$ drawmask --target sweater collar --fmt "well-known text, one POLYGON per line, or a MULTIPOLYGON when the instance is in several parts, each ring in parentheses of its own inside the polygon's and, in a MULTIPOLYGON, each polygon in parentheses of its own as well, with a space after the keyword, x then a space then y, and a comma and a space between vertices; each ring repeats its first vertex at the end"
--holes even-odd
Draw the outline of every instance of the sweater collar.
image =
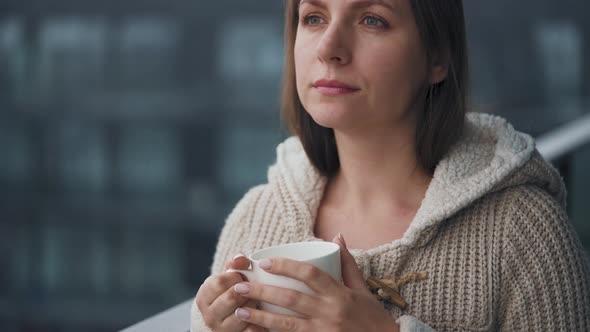
MULTIPOLYGON (((423 246, 434 236, 440 223, 487 194, 513 186, 531 183, 544 188, 563 203, 565 195, 563 184, 556 171, 542 159, 535 149, 534 140, 528 135, 515 131, 513 127, 503 119, 496 116, 478 113, 467 113, 464 135, 438 164, 420 207, 406 232, 401 239, 366 250, 357 249, 353 251, 375 254, 400 246, 423 246)), ((313 236, 314 223, 327 181, 315 169, 308 158, 298 138, 290 137, 277 147, 277 163, 269 169, 269 183, 272 187, 279 205, 287 216, 289 225, 296 234, 304 234, 307 240, 319 240, 313 236)))

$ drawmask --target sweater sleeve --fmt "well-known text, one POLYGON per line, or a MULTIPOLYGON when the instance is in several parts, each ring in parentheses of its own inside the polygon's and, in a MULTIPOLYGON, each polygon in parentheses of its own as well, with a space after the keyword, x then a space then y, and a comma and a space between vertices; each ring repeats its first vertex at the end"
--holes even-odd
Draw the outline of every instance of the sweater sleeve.
POLYGON ((499 331, 590 331, 590 304, 588 259, 564 210, 552 197, 540 189, 534 187, 518 191, 509 204, 510 208, 509 217, 505 219, 500 261, 500 292, 498 317, 499 331))
MULTIPOLYGON (((251 189, 238 203, 228 217, 218 239, 212 265, 210 269, 210 275, 217 275, 223 272, 226 262, 241 251, 240 243, 244 239, 246 239, 250 231, 250 225, 256 204, 264 189, 263 185, 251 189)), ((207 327, 199 310, 194 300, 191 309, 191 332, 211 332, 211 329, 207 327)))

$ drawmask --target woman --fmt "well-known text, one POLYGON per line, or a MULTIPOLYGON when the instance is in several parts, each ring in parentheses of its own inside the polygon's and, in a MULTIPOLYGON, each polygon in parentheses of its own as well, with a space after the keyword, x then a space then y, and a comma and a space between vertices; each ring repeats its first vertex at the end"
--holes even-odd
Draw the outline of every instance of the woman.
POLYGON ((466 112, 467 60, 462 0, 289 0, 286 4, 286 53, 283 104, 285 118, 294 135, 279 146, 277 162, 269 171, 268 183, 250 190, 228 218, 220 236, 210 276, 199 289, 192 312, 192 331, 260 331, 267 328, 282 331, 590 331, 589 268, 581 246, 564 212, 565 189, 558 173, 539 155, 530 136, 517 132, 501 118, 466 112), (226 267, 246 268, 249 260, 239 256, 231 260, 232 255, 282 243, 310 240, 333 240, 341 245, 344 285, 336 283, 331 277, 307 264, 276 258, 268 261, 268 271, 301 280, 317 292, 316 297, 244 281, 236 272, 222 273, 226 267), (302 318, 275 315, 256 309, 256 301, 270 302, 304 314, 302 318), (377 297, 368 289, 381 286, 377 297))

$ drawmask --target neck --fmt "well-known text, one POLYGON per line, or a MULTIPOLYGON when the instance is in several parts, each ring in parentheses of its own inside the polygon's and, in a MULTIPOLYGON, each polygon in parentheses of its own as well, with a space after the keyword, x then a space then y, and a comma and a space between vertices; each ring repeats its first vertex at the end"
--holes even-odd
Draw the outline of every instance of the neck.
POLYGON ((334 203, 345 208, 361 218, 379 211, 385 213, 404 211, 413 211, 418 210, 432 176, 418 164, 415 151, 414 130, 409 130, 402 128, 395 128, 394 130, 374 131, 368 135, 365 133, 361 135, 347 134, 340 132, 335 132, 336 141, 340 158, 340 171, 329 181, 329 199, 334 203))

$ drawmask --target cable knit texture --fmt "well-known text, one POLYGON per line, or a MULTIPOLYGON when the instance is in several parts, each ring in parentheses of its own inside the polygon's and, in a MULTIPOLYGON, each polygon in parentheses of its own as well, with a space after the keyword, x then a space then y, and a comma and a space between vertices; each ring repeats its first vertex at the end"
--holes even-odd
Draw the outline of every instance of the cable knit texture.
MULTIPOLYGON (((400 291, 408 306, 405 311, 384 302, 384 308, 400 325, 403 331, 590 331, 590 304, 588 259, 565 213, 565 189, 559 173, 539 155, 530 136, 516 131, 503 119, 485 114, 469 113, 466 118, 466 128, 463 137, 437 166, 419 210, 402 238, 367 250, 350 249, 365 277, 380 278, 396 277, 415 272, 427 272, 427 280, 406 284, 400 291)), ((291 137, 277 147, 277 163, 268 170, 268 183, 251 189, 230 214, 221 233, 211 269, 212 274, 223 273, 225 262, 239 252, 248 254, 258 249, 277 244, 300 241, 320 241, 313 233, 315 219, 326 182, 312 166, 297 138, 291 137)), ((209 331, 194 303, 191 315, 192 332, 209 331)))

